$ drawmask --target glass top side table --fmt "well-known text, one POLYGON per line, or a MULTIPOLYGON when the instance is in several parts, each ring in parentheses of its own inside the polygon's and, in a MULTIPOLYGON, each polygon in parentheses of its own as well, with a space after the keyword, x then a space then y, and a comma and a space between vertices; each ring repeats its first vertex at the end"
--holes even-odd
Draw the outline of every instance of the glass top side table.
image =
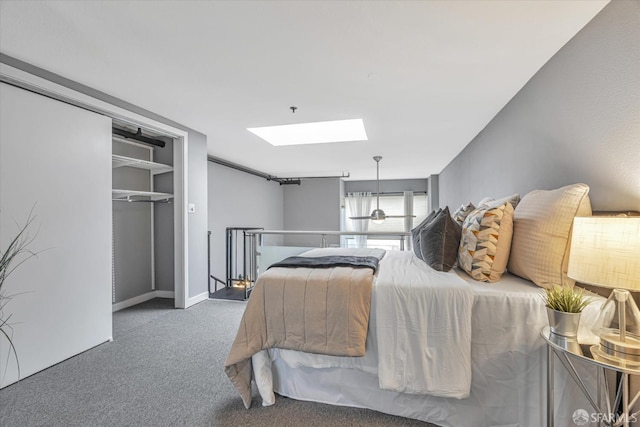
POLYGON ((547 325, 540 332, 547 345, 547 427, 554 427, 554 356, 559 360, 596 412, 586 419, 577 417, 588 415, 574 413, 574 422, 578 425, 586 425, 590 422, 597 421, 599 426, 624 427, 640 424, 640 410, 632 412, 633 407, 640 401, 640 390, 631 400, 629 394, 629 377, 633 375, 640 376, 640 363, 634 364, 617 363, 600 350, 599 345, 580 345, 577 340, 564 337, 552 333, 547 325), (576 369, 572 359, 581 361, 594 366, 597 370, 597 385, 594 395, 576 369), (606 376, 607 371, 616 372, 621 375, 616 385, 615 399, 609 392, 610 388, 606 376), (621 404, 623 412, 615 411, 621 404))

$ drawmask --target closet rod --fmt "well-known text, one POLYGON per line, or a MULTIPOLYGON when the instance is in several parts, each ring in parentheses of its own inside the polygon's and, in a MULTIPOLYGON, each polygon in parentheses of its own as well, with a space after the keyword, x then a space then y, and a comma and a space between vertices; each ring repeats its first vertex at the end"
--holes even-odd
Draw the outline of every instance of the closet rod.
POLYGON ((138 202, 147 203, 171 203, 171 201, 167 199, 157 200, 132 200, 117 198, 112 198, 112 201, 117 201, 131 203, 140 203, 138 202))
POLYGON ((163 148, 166 144, 164 141, 147 137, 142 135, 141 128, 138 128, 137 133, 129 132, 118 128, 112 127, 112 133, 123 137, 132 139, 152 145, 157 146, 163 148))

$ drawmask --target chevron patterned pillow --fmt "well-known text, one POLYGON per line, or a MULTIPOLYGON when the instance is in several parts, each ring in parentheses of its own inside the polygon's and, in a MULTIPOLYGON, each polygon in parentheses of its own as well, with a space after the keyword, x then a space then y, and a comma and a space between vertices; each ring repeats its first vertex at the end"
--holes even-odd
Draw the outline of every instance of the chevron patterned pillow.
POLYGON ((476 208, 472 203, 467 203, 469 204, 464 204, 459 207, 452 215, 453 219, 456 220, 461 226, 463 223, 465 218, 476 208))
POLYGON ((462 228, 461 238, 458 253, 458 265, 475 280, 487 282, 494 282, 500 279, 506 268, 509 257, 513 228, 513 218, 514 210, 512 204, 507 201, 500 201, 483 205, 469 214, 465 219, 462 228))

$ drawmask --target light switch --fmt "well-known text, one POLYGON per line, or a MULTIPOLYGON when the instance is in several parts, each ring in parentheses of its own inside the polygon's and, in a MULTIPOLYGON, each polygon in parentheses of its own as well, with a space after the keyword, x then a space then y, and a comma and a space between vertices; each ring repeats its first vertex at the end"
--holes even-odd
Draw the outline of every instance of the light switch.
POLYGON ((195 213, 196 212, 196 208, 195 203, 188 203, 188 213, 191 214, 195 213))

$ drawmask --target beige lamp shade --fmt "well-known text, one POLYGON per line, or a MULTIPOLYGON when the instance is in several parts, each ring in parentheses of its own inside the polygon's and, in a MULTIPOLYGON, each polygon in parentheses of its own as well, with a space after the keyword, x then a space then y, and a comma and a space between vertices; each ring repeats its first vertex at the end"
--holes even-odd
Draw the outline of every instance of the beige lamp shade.
POLYGON ((574 219, 568 269, 568 276, 579 282, 609 288, 619 288, 631 290, 640 290, 640 217, 578 217, 574 219))

